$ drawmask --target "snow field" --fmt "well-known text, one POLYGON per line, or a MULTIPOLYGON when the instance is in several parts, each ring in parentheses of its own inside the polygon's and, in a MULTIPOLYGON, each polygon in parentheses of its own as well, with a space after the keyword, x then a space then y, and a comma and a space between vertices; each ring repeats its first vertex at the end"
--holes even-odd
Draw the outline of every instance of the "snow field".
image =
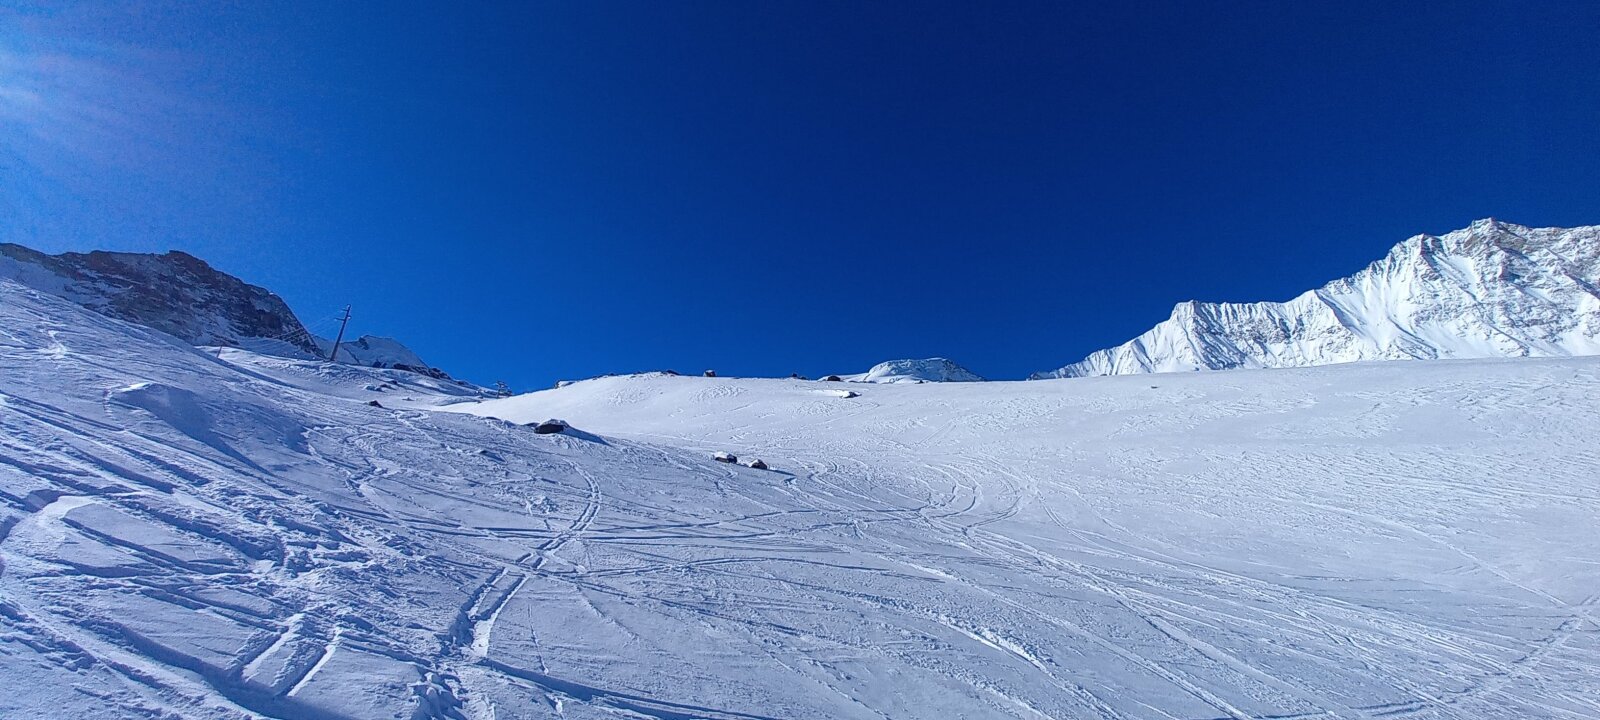
POLYGON ((194 348, 0 281, 0 678, 0 716, 371 718, 841 718, 1594 717, 1600 710, 1600 644, 1592 614, 1600 589, 1600 451, 1591 438, 1600 416, 1600 361, 1589 359, 1368 364, 1309 369, 1009 383, 856 385, 853 399, 820 382, 650 376, 608 378, 481 404, 405 374, 194 348), (771 472, 712 462, 715 450, 766 459, 771 472), (538 435, 521 422, 566 418, 581 433, 538 435))

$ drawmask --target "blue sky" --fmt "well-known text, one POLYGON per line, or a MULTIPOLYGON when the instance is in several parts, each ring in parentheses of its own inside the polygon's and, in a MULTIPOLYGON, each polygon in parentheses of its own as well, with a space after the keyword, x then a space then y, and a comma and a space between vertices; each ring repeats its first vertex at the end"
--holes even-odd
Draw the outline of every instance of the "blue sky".
POLYGON ((1536 226, 1600 224, 1600 3, 1485 3, 888 3, 856 2, 519 2, 465 9, 466 3, 4 3, 0 34, 0 238, 46 250, 185 250, 280 294, 318 330, 347 302, 356 306, 352 332, 399 336, 431 362, 470 379, 534 389, 561 378, 656 368, 758 375, 860 371, 882 359, 944 355, 997 379, 1059 366, 1144 331, 1181 300, 1280 300, 1357 269, 1409 234, 1447 232, 1487 215, 1536 226))

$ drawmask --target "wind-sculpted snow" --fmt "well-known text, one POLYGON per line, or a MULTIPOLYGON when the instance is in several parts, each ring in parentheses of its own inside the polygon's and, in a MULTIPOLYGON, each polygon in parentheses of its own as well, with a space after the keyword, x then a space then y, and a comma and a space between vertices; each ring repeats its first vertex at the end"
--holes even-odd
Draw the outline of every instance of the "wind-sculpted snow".
POLYGON ((1369 360, 1579 356, 1600 354, 1600 226, 1570 229, 1525 227, 1486 219, 1440 237, 1420 235, 1398 244, 1386 257, 1354 275, 1282 303, 1180 303, 1169 319, 1124 345, 1094 353, 1082 361, 1035 377, 1074 377, 1223 369, 1300 367, 1369 360))
POLYGON ((1591 616, 1600 588, 1600 452, 1594 447, 1600 360, 1446 362, 1054 382, 853 386, 854 398, 833 383, 654 376, 607 378, 483 404, 423 375, 189 348, 162 336, 0 280, 0 678, 0 717, 365 718, 844 718, 1595 717, 1600 707, 1600 639, 1591 616), (537 434, 521 422, 563 417, 579 434, 537 434), (768 471, 712 461, 715 450, 766 460, 768 471))

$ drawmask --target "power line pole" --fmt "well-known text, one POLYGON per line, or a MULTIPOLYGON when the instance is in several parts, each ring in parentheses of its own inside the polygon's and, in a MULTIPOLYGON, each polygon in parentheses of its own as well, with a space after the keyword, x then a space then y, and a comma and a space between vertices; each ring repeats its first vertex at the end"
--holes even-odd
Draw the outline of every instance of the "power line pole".
POLYGON ((336 362, 337 352, 342 342, 342 338, 345 331, 345 328, 351 315, 351 306, 348 304, 344 310, 344 314, 341 320, 341 326, 329 357, 330 362, 336 362))

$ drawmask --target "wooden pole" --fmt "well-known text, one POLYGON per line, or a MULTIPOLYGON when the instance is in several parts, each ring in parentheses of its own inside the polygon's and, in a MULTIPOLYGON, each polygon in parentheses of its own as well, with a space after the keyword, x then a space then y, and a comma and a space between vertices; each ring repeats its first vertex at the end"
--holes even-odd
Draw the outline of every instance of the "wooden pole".
POLYGON ((351 315, 351 306, 347 304, 341 322, 341 326, 329 357, 330 362, 337 362, 337 352, 342 342, 342 338, 345 332, 345 328, 351 315))

